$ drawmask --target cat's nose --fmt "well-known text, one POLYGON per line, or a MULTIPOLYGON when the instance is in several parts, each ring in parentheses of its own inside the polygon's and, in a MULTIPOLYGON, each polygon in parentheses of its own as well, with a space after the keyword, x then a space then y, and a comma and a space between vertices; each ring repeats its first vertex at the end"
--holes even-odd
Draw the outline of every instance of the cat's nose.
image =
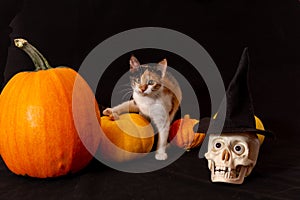
POLYGON ((142 93, 147 89, 147 85, 143 85, 139 86, 139 88, 142 93))

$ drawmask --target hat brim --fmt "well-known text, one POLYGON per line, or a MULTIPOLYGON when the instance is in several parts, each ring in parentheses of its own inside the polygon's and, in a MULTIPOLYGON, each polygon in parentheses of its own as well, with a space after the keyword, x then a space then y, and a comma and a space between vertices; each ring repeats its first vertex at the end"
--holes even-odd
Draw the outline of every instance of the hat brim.
MULTIPOLYGON (((271 131, 258 129, 254 128, 244 127, 223 127, 221 133, 243 133, 247 132, 250 133, 263 135, 267 137, 274 137, 274 135, 271 131)), ((208 133, 208 129, 210 124, 211 118, 202 118, 199 123, 198 132, 204 133, 208 133)), ((217 129, 214 125, 215 120, 213 118, 212 125, 210 129, 209 128, 210 133, 213 133, 219 131, 220 129, 217 130, 217 129)))

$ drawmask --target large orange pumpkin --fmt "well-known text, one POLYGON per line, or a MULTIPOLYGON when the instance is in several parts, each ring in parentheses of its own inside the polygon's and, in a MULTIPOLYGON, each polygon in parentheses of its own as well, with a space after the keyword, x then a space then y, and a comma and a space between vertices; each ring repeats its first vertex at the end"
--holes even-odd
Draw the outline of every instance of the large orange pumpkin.
POLYGON ((86 166, 93 157, 93 153, 97 150, 100 138, 98 134, 100 131, 100 113, 93 93, 88 85, 82 77, 72 69, 67 67, 51 68, 43 56, 32 46, 26 40, 20 39, 16 39, 15 44, 29 55, 35 64, 36 71, 32 72, 21 72, 12 77, 3 90, 0 99, 0 151, 3 159, 9 169, 16 174, 25 175, 42 178, 47 177, 55 177, 79 171, 86 166), (73 114, 75 112, 80 114, 81 119, 76 121, 75 126, 73 114), (91 153, 86 149, 82 142, 84 140, 88 143, 91 153), (75 80, 80 93, 73 91, 75 80), (76 102, 77 107, 72 107, 72 103, 76 102), (80 131, 80 138, 78 134, 80 131))
POLYGON ((145 156, 149 152, 150 152, 154 143, 154 131, 150 123, 144 118, 141 115, 133 113, 125 113, 127 114, 122 114, 118 120, 113 120, 107 116, 101 116, 101 127, 104 133, 103 138, 99 147, 99 151, 103 159, 110 161, 117 162, 121 162, 128 161, 139 158, 145 156))
POLYGON ((172 145, 173 144, 181 148, 183 148, 187 150, 187 151, 193 148, 200 146, 203 141, 205 137, 205 133, 195 133, 193 129, 196 124, 200 122, 199 121, 195 119, 191 119, 189 115, 185 115, 184 118, 176 120, 171 126, 170 128, 169 135, 169 142, 170 140, 172 145))

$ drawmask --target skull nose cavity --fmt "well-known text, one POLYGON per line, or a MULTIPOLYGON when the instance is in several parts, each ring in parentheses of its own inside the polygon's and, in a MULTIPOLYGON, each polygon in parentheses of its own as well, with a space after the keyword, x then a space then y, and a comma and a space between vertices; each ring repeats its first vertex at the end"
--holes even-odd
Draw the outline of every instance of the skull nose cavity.
POLYGON ((222 154, 222 160, 225 161, 229 161, 230 157, 230 154, 228 150, 226 149, 225 149, 222 154))

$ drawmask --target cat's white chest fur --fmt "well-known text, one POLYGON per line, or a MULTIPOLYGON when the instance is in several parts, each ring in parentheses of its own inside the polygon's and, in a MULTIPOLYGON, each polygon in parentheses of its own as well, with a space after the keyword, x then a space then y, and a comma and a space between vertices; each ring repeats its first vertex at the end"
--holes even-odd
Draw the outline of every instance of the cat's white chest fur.
POLYGON ((140 111, 145 115, 151 118, 154 116, 170 117, 169 116, 169 112, 172 108, 172 96, 168 94, 163 94, 158 97, 154 97, 144 96, 138 94, 134 92, 133 94, 133 98, 137 105, 140 111))

